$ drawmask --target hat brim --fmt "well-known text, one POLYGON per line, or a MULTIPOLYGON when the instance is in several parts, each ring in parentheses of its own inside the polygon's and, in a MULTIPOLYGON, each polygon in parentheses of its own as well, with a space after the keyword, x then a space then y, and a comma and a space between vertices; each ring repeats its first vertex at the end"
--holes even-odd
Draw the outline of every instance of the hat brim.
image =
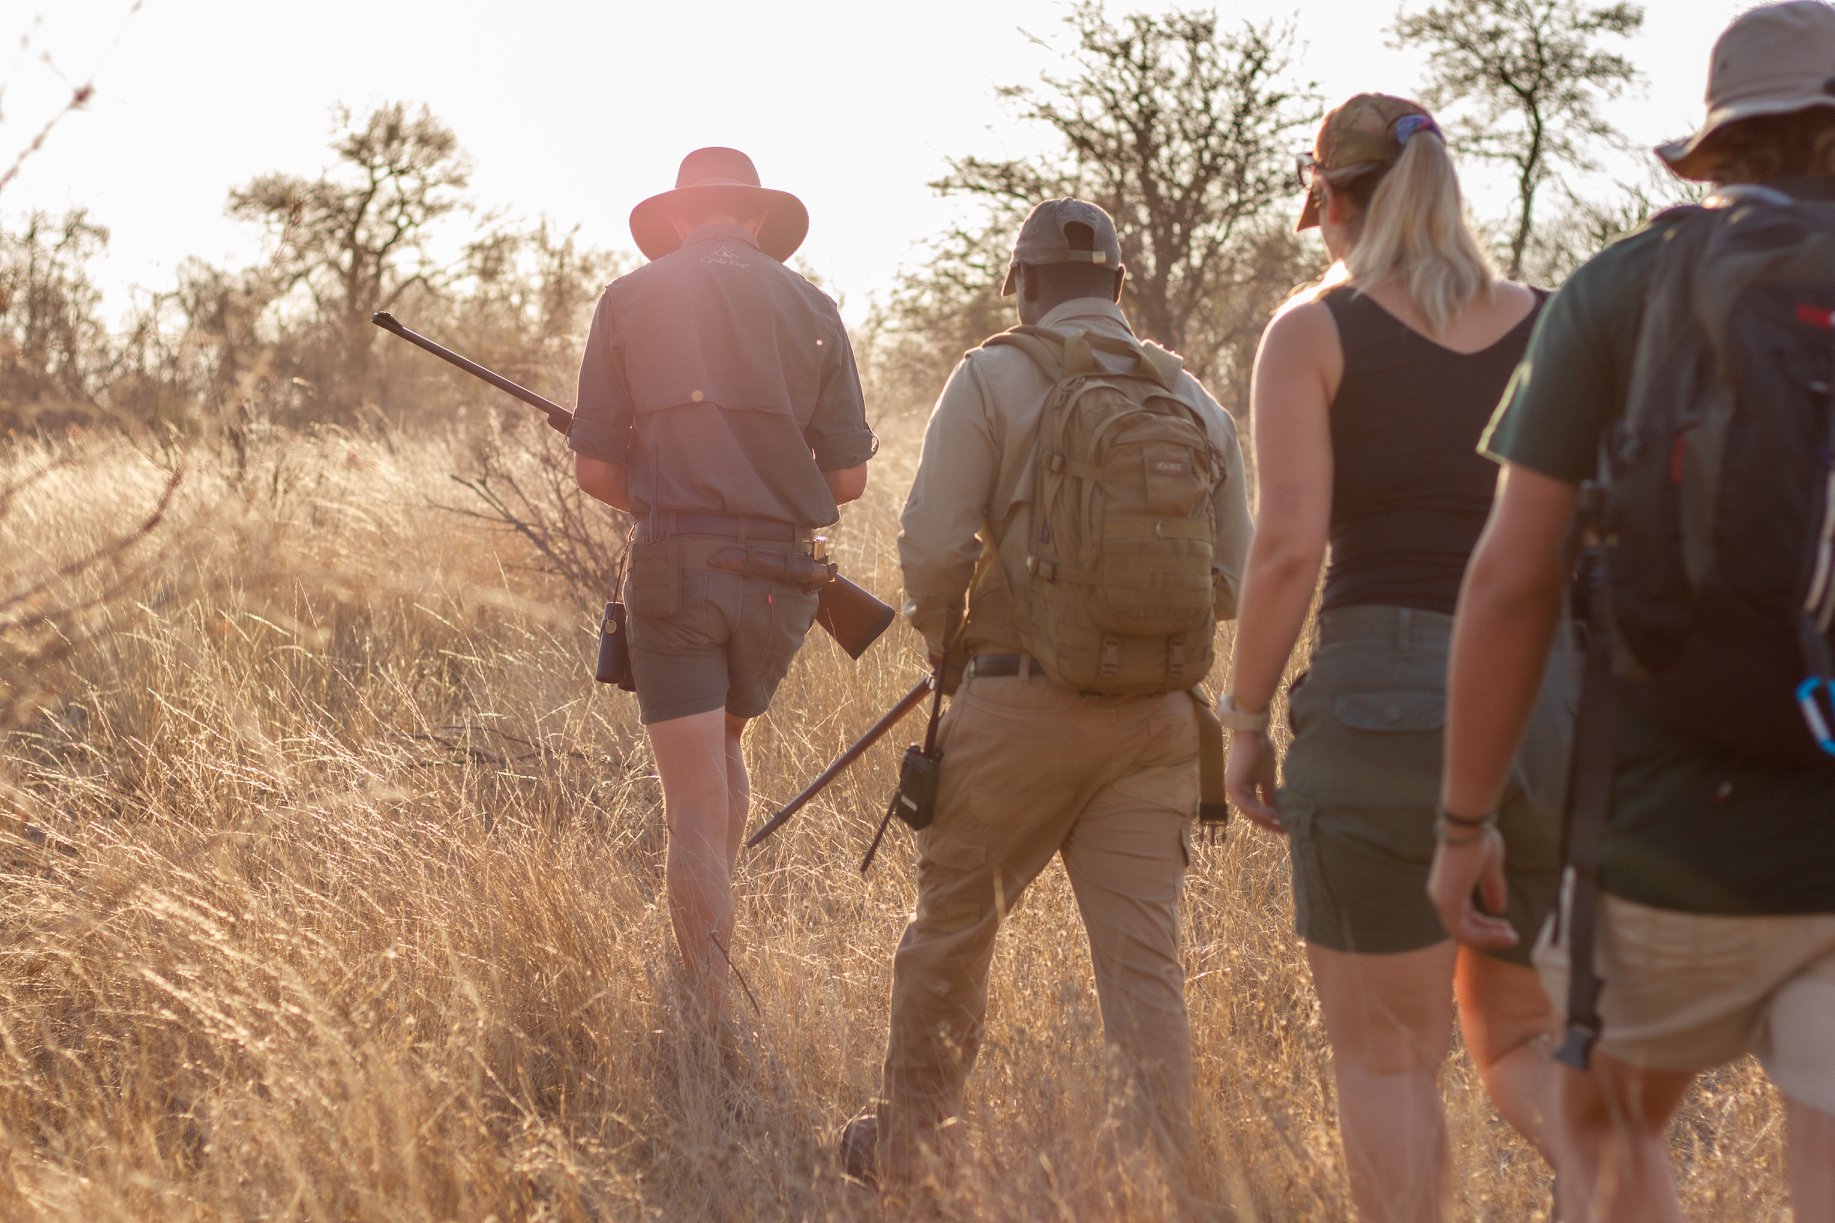
POLYGON ((1796 95, 1749 99, 1711 111, 1698 132, 1686 139, 1657 146, 1654 151, 1679 177, 1695 181, 1713 179, 1719 160, 1713 147, 1715 139, 1728 125, 1746 119, 1835 106, 1835 97, 1819 95, 1807 97, 1796 95))
POLYGON ((1304 193, 1304 200, 1301 212, 1294 228, 1295 232, 1302 232, 1319 226, 1321 217, 1318 200, 1318 193, 1309 187, 1304 193))
POLYGON ((810 220, 805 206, 796 196, 784 191, 742 184, 697 184, 660 193, 637 203, 630 216, 630 228, 637 246, 647 259, 655 260, 678 249, 682 242, 670 218, 671 208, 689 199, 714 196, 746 196, 749 202, 762 202, 767 211, 757 239, 762 252, 783 263, 799 248, 807 235, 810 220))

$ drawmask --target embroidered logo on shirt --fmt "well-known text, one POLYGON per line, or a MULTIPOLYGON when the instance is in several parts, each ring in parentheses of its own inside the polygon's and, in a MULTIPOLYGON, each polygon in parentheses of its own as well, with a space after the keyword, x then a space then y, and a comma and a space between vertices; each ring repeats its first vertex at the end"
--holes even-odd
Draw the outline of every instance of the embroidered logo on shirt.
POLYGON ((700 260, 705 264, 744 268, 749 267, 749 262, 741 258, 737 251, 725 243, 721 243, 700 260))

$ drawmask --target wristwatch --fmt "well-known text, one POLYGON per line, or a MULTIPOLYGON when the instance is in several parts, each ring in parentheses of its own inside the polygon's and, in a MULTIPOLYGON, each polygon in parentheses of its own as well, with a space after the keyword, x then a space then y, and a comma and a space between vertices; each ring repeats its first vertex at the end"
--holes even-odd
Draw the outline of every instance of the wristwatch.
POLYGON ((1215 712, 1220 724, 1232 731, 1265 733, 1270 725, 1270 711, 1266 709, 1256 712, 1242 710, 1236 705, 1233 694, 1225 692, 1218 697, 1215 706, 1215 712))

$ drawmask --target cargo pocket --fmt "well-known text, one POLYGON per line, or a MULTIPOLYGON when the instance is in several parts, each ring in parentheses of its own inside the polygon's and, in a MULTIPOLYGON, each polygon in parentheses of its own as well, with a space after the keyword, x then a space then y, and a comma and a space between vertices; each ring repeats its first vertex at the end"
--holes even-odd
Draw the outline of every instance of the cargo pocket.
POLYGON ((918 835, 918 921, 937 931, 949 931, 973 925, 994 909, 993 875, 987 868, 987 849, 982 845, 962 839, 933 825, 918 835))
POLYGON ((630 568, 628 578, 627 608, 631 616, 642 619, 666 619, 677 614, 682 607, 682 561, 679 538, 671 538, 633 545, 630 550, 630 568))
POLYGON ((1323 809, 1430 807, 1438 798, 1446 700, 1440 692, 1394 690, 1344 694, 1324 700, 1302 700, 1296 704, 1297 735, 1287 759, 1286 780, 1323 809))

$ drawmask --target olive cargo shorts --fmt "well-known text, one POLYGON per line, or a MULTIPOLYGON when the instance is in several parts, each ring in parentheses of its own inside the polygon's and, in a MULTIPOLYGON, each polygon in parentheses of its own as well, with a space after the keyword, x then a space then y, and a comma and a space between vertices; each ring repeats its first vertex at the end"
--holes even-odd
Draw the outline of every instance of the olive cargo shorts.
POLYGON ((1190 828, 1198 797, 1196 710, 1188 693, 1121 697, 1080 694, 1037 673, 1029 677, 970 677, 954 697, 941 728, 941 783, 936 818, 918 837, 918 901, 894 960, 890 1031, 879 1111, 879 1170, 891 1180, 908 1178, 919 1150, 937 1140, 940 1125, 961 1113, 964 1087, 980 1046, 996 929, 1052 858, 1061 854, 1088 937, 1105 1033, 1130 1066, 1146 1111, 1134 1133, 1182 1144, 1188 1127, 1192 1070, 1177 911, 1188 861, 1190 828))
MULTIPOLYGON (((1310 670, 1289 694, 1294 739, 1287 755, 1278 806, 1290 843, 1297 933, 1309 943, 1349 953, 1394 953, 1425 948, 1448 938, 1425 892, 1436 844, 1434 828, 1444 746, 1445 694, 1452 616, 1389 606, 1355 606, 1323 612, 1310 670)), ((1532 940, 1554 903, 1558 883, 1561 816, 1578 683, 1577 655, 1565 641, 1552 655, 1539 700, 1500 808, 1500 825, 1507 841, 1507 917, 1520 935, 1519 944, 1496 955, 1527 967, 1532 940)))
MULTIPOLYGON (((680 586, 663 605, 675 607, 668 615, 644 614, 646 598, 637 588, 641 579, 657 576, 644 572, 645 556, 635 553, 624 593, 630 620, 630 654, 642 724, 647 725, 721 709, 736 717, 751 718, 763 714, 813 622, 819 594, 773 583, 759 577, 710 569, 697 562, 717 547, 737 546, 737 539, 680 536, 680 586)), ((745 546, 754 550, 800 551, 799 545, 748 540, 745 546)))

